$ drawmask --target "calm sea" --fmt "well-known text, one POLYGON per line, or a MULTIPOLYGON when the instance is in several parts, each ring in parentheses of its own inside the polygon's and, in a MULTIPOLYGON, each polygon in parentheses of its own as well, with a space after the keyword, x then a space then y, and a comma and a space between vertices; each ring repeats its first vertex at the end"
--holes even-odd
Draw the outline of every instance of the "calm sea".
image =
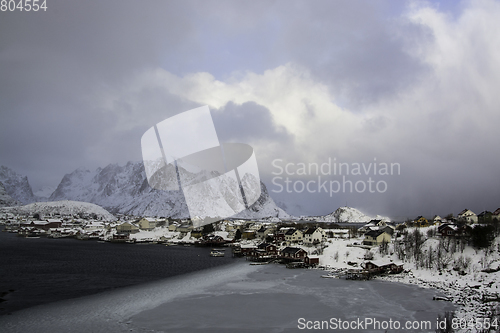
POLYGON ((95 241, 82 241, 73 239, 24 238, 13 233, 0 232, 0 316, 22 309, 61 300, 99 293, 107 290, 134 285, 232 263, 237 259, 231 258, 229 248, 225 257, 209 257, 210 248, 176 246, 103 243, 95 241))

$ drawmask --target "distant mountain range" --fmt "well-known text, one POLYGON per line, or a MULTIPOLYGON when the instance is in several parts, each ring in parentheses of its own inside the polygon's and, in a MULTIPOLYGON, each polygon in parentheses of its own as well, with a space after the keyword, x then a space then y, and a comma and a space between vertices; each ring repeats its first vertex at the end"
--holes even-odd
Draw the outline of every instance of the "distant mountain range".
MULTIPOLYGON (((37 202, 69 200, 92 203, 102 207, 112 213, 119 213, 140 216, 163 216, 175 218, 182 218, 189 217, 188 209, 182 191, 162 191, 151 188, 148 183, 142 162, 129 162, 123 166, 113 164, 92 171, 80 168, 64 176, 55 190, 51 193, 48 187, 34 194, 26 176, 21 175, 4 166, 0 166, 0 206, 15 206, 37 202)), ((261 196, 249 209, 240 213, 235 217, 248 218, 279 217, 286 219, 292 217, 283 209, 298 210, 300 206, 294 207, 281 202, 275 203, 269 194, 265 185, 261 181, 261 196)), ((341 207, 329 214, 314 217, 317 221, 330 222, 367 222, 373 219, 378 219, 390 221, 387 217, 379 216, 371 217, 352 207, 341 207)), ((225 200, 225 194, 219 188, 205 188, 199 194, 200 202, 207 205, 206 210, 210 211, 210 206, 218 202, 207 202, 202 199, 209 196, 218 200, 225 200)), ((188 172, 183 169, 179 172, 188 172)))
MULTIPOLYGON (((183 194, 179 191, 162 191, 151 188, 148 183, 142 162, 130 162, 123 166, 111 164, 104 168, 99 168, 94 171, 83 169, 78 169, 71 173, 65 175, 55 191, 47 198, 34 195, 26 177, 18 174, 6 167, 0 167, 0 182, 5 185, 5 192, 10 198, 5 198, 6 202, 11 202, 19 201, 25 204, 41 201, 52 201, 69 200, 93 203, 102 207, 112 213, 119 213, 142 216, 167 216, 175 218, 188 217, 189 213, 183 194)), ((249 209, 237 214, 237 217, 246 218, 259 218, 273 216, 284 218, 290 217, 286 212, 277 206, 267 192, 265 185, 261 181, 261 196, 249 209)), ((199 198, 205 198, 209 195, 223 200, 225 195, 220 189, 212 188, 207 188, 205 193, 199 193, 199 198), (214 195, 213 191, 221 192, 214 195)), ((217 204, 212 202, 206 202, 207 211, 211 211, 209 205, 217 204)), ((206 200, 199 200, 200 203, 206 200)))

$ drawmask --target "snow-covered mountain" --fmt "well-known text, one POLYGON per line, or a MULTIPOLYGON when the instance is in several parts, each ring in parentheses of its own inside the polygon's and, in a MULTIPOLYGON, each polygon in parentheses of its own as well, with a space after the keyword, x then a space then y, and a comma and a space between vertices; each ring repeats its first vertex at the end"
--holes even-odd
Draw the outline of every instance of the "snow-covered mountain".
POLYGON ((25 204, 35 202, 39 200, 33 193, 27 177, 19 174, 9 168, 4 166, 0 166, 0 181, 3 185, 7 194, 12 198, 21 202, 25 204))
MULTIPOLYGON (((111 164, 106 167, 91 171, 83 169, 78 169, 71 173, 64 176, 60 184, 48 200, 72 200, 90 202, 101 206, 113 213, 120 213, 147 216, 168 216, 176 218, 189 217, 188 209, 182 191, 162 191, 151 188, 148 183, 142 162, 129 162, 123 166, 111 164)), ((275 205, 263 183, 261 183, 261 196, 248 210, 240 213, 237 217, 255 218, 271 216, 289 217, 286 213, 275 205)), ((207 197, 224 199, 227 194, 216 188, 211 187, 201 190, 198 194, 200 204, 213 205, 217 202, 207 202, 203 199, 207 197)), ((180 169, 184 179, 196 178, 195 174, 190 175, 188 171, 180 169)), ((207 206, 205 211, 211 211, 211 207, 207 206)), ((202 206, 199 210, 203 210, 202 206)))
POLYGON ((334 223, 343 222, 368 222, 374 219, 383 220, 389 223, 390 219, 388 217, 384 217, 379 215, 372 217, 366 215, 357 209, 350 207, 339 207, 338 209, 328 215, 316 217, 318 221, 329 222, 336 222, 334 223))
POLYGON ((17 206, 22 204, 22 203, 14 199, 9 195, 7 193, 3 184, 1 182, 0 185, 0 207, 11 206, 17 206))
POLYGON ((37 197, 48 200, 48 199, 51 195, 56 189, 56 187, 50 186, 45 186, 41 188, 35 191, 34 190, 34 195, 37 197))
POLYGON ((37 202, 22 206, 0 208, 0 211, 16 214, 33 216, 36 213, 46 216, 57 214, 71 216, 91 217, 95 219, 99 219, 105 221, 115 221, 116 217, 111 214, 100 206, 90 203, 84 202, 70 201, 64 200, 66 201, 42 202, 37 202))

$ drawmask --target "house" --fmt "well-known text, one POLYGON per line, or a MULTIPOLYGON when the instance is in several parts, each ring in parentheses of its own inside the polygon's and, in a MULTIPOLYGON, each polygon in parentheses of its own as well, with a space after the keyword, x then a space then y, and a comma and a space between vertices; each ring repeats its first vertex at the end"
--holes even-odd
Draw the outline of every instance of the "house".
POLYGON ((193 230, 193 226, 189 224, 183 223, 185 224, 182 224, 176 228, 176 231, 182 233, 186 234, 187 233, 192 231, 193 230))
POLYGON ((280 251, 280 257, 283 259, 291 261, 300 261, 304 260, 305 257, 307 257, 307 252, 301 248, 293 247, 286 247, 280 251))
POLYGON ((254 248, 246 255, 252 260, 260 261, 263 260, 269 260, 277 257, 277 247, 273 244, 266 243, 264 242, 259 245, 255 248, 254 248))
POLYGON ((157 222, 157 220, 153 218, 146 217, 141 219, 137 223, 138 227, 142 230, 154 230, 152 229, 156 228, 157 222))
POLYGON ((364 233, 365 233, 371 230, 377 230, 380 228, 374 224, 370 222, 362 226, 358 229, 359 232, 364 233))
POLYGON ((257 237, 261 239, 265 239, 268 235, 273 233, 273 229, 269 227, 261 226, 261 228, 257 230, 256 235, 257 237))
POLYGON ((328 229, 324 231, 326 232, 327 238, 349 238, 349 234, 350 230, 348 229, 328 229))
POLYGON ((458 220, 467 222, 468 223, 476 223, 478 222, 478 218, 476 214, 470 210, 469 209, 465 209, 459 213, 457 217, 458 217, 458 220))
POLYGON ((124 222, 116 226, 117 233, 122 234, 126 233, 128 234, 135 233, 139 232, 139 227, 135 224, 131 222, 124 222))
POLYGON ((304 260, 304 263, 310 266, 315 266, 319 265, 319 257, 315 256, 306 256, 304 260))
POLYGON ((256 231, 251 229, 247 229, 243 231, 241 236, 243 240, 244 239, 254 239, 256 235, 256 231))
POLYGON ((484 211, 477 215, 478 221, 480 223, 488 223, 492 221, 493 219, 493 213, 489 211, 484 211))
POLYGON ((100 222, 91 222, 84 225, 83 228, 86 231, 103 230, 104 230, 105 226, 104 223, 100 222))
POLYGON ((256 248, 263 250, 268 254, 275 255, 277 255, 277 249, 276 245, 264 242, 257 246, 259 247, 256 248))
POLYGON ((415 226, 418 227, 425 227, 429 226, 429 222, 426 218, 422 216, 418 216, 414 221, 415 226))
POLYGON ((53 228, 60 228, 62 224, 62 220, 47 220, 43 221, 27 221, 20 224, 21 227, 32 227, 46 231, 53 228))
POLYGON ((326 234, 324 230, 320 227, 316 228, 308 228, 303 234, 303 238, 304 244, 308 244, 312 245, 313 244, 317 244, 323 242, 326 238, 326 234))
POLYGON ((194 228, 191 232, 191 237, 197 238, 201 238, 203 235, 203 228, 201 227, 197 227, 199 228, 194 228))
POLYGON ((446 223, 438 227, 438 232, 441 236, 442 237, 454 237, 457 229, 457 226, 454 224, 446 223))
POLYGON ((129 233, 116 233, 118 234, 113 234, 112 238, 109 240, 112 242, 125 242, 129 240, 129 233))
POLYGON ((364 268, 370 272, 371 273, 399 273, 403 271, 403 263, 399 262, 395 262, 379 260, 374 260, 376 261, 368 261, 363 264, 364 268))
POLYGON ((285 234, 285 241, 288 243, 295 243, 302 242, 303 238, 303 233, 299 230, 294 228, 290 228, 285 234))
POLYGON ((280 244, 285 241, 286 237, 284 232, 278 232, 273 235, 273 239, 274 243, 279 244, 280 244))
POLYGON ((493 212, 492 214, 492 218, 493 220, 497 219, 495 220, 500 221, 500 208, 499 208, 493 212))
POLYGON ((454 238, 469 237, 471 234, 472 229, 470 226, 466 225, 458 226, 454 224, 448 223, 442 225, 438 227, 438 232, 441 236, 442 237, 456 237, 454 238))
POLYGON ((384 226, 379 228, 379 230, 385 231, 387 233, 392 237, 393 236, 395 231, 395 227, 391 225, 386 225, 384 226))
POLYGON ((389 243, 391 241, 391 237, 386 231, 382 230, 372 230, 365 233, 365 239, 363 240, 363 244, 372 246, 373 245, 379 245, 385 242, 385 243, 389 243))
POLYGON ((372 219, 369 223, 369 224, 373 224, 375 226, 379 226, 379 227, 387 225, 385 224, 387 223, 383 220, 379 219, 372 219))
POLYGON ((257 246, 253 245, 242 245, 238 248, 240 248, 240 251, 241 255, 245 256, 250 255, 253 251, 257 249, 257 246))
POLYGON ((441 223, 443 219, 438 215, 435 215, 433 219, 434 224, 439 224, 441 223))

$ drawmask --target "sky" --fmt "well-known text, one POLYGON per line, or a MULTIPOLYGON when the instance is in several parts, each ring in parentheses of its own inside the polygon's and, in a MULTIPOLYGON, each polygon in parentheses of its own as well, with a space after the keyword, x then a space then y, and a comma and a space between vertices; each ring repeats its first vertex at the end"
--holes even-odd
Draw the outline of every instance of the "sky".
POLYGON ((500 208, 500 155, 498 151, 500 115, 500 2, 492 0, 462 1, 157 1, 69 1, 47 0, 47 11, 0 11, 0 163, 28 177, 34 191, 44 186, 57 186, 64 175, 80 167, 94 169, 113 163, 142 160, 140 138, 153 125, 176 114, 208 104, 220 141, 246 143, 254 148, 261 178, 273 198, 288 205, 294 214, 321 215, 347 205, 372 215, 379 214, 401 220, 414 217, 455 214, 467 207, 477 213, 500 208))

